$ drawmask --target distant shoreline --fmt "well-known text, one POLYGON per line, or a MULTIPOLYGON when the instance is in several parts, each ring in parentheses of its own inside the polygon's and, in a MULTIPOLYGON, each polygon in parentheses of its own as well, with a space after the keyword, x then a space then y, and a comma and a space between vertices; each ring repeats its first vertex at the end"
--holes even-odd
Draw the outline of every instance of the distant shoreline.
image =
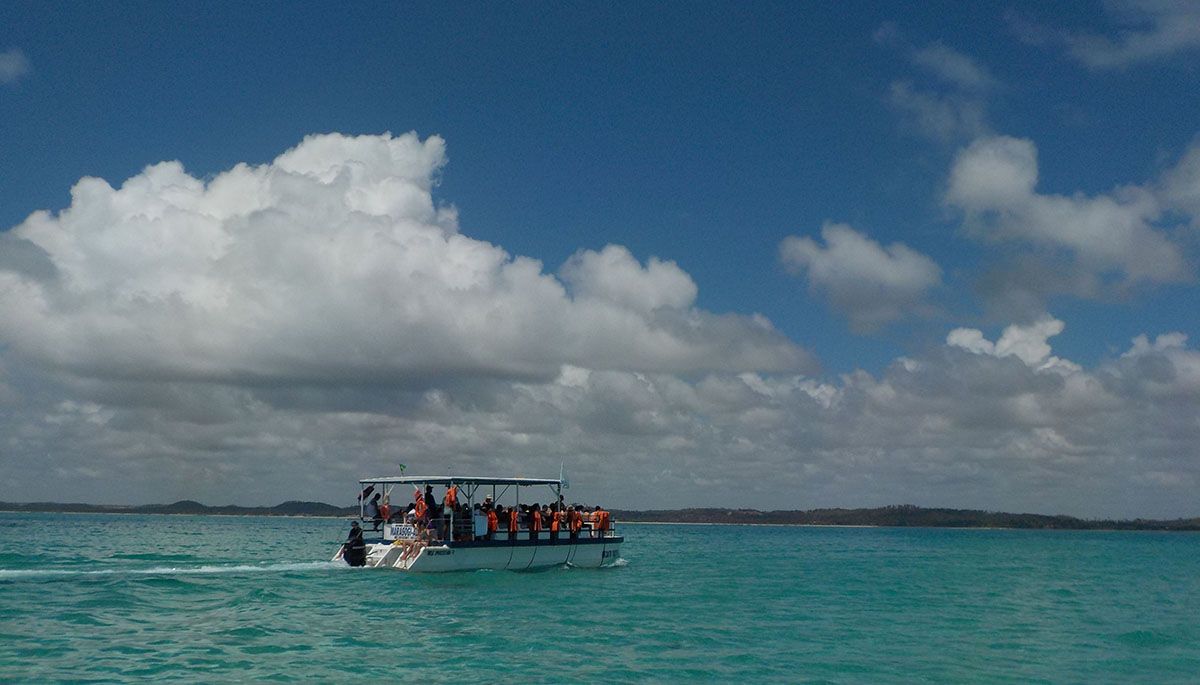
MULTIPOLYGON (((820 509, 801 511, 763 511, 747 509, 612 510, 613 516, 618 522, 659 525, 728 525, 843 527, 916 527, 970 529, 1121 530, 1163 531, 1200 531, 1200 518, 1165 520, 1089 520, 1066 516, 917 507, 911 504, 867 509, 820 509)), ((272 507, 210 506, 188 500, 168 504, 128 506, 46 502, 26 503, 0 502, 0 512, 19 513, 44 513, 245 516, 276 516, 339 519, 358 517, 359 507, 339 507, 319 502, 288 501, 272 507)))

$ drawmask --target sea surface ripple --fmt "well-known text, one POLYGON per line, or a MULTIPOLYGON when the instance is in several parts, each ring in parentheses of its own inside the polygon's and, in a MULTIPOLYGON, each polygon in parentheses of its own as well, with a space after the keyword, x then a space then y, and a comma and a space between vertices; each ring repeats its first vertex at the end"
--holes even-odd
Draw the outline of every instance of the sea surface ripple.
POLYGON ((328 561, 346 532, 346 522, 333 519, 0 513, 0 682, 191 682, 403 680, 426 682, 728 682, 734 680, 847 683, 912 682, 1054 683, 1195 682, 1200 669, 1200 535, 1183 533, 627 525, 621 560, 615 568, 418 575, 347 567, 328 561))

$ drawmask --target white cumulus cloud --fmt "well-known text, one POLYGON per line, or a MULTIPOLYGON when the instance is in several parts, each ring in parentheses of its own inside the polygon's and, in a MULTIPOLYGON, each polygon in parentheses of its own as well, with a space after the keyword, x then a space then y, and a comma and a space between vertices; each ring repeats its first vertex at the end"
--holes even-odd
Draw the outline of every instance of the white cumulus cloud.
POLYGON ((1178 282, 1188 277, 1189 271, 1180 248, 1154 227, 1163 212, 1162 204, 1152 191, 1136 186, 1119 187, 1110 194, 1093 196, 1043 194, 1036 191, 1038 176, 1037 153, 1032 141, 1005 136, 990 136, 977 139, 958 153, 951 170, 945 202, 963 211, 969 225, 990 239, 1022 241, 1042 247, 1066 251, 1084 270, 1101 280, 1109 277, 1124 285, 1139 282, 1178 282))
POLYGON ((693 305, 698 289, 691 277, 673 262, 651 258, 644 268, 625 247, 610 244, 599 252, 588 250, 577 252, 559 271, 577 298, 596 298, 639 311, 649 312, 662 307, 685 309, 693 305))
POLYGON ((57 213, 39 210, 0 239, 0 321, 0 342, 28 360, 85 377, 209 381, 228 383, 424 383, 441 376, 555 377, 564 363, 582 367, 667 370, 777 370, 807 366, 809 356, 757 317, 718 316, 693 308, 696 284, 673 263, 654 260, 643 266, 622 247, 580 253, 563 269, 574 295, 538 262, 460 233, 455 209, 435 203, 432 192, 446 158, 443 140, 406 135, 351 136, 313 135, 266 165, 237 165, 205 182, 188 174, 177 161, 154 164, 116 189, 100 178, 84 178, 73 187, 71 206, 57 213))
POLYGON ((884 246, 845 224, 828 223, 820 230, 825 246, 806 236, 787 236, 780 245, 780 258, 787 268, 797 274, 804 274, 812 290, 827 294, 834 307, 846 315, 856 330, 869 331, 910 314, 921 314, 929 309, 925 299, 927 292, 941 283, 941 270, 932 259, 900 243, 884 246))
POLYGON ((947 336, 946 343, 951 346, 965 349, 974 353, 999 357, 1014 356, 1026 364, 1037 369, 1079 370, 1074 364, 1052 356, 1049 338, 1061 334, 1065 327, 1062 321, 1049 317, 1045 317, 1028 325, 1011 325, 1005 328, 1000 337, 994 343, 986 339, 979 329, 961 328, 952 330, 947 336))

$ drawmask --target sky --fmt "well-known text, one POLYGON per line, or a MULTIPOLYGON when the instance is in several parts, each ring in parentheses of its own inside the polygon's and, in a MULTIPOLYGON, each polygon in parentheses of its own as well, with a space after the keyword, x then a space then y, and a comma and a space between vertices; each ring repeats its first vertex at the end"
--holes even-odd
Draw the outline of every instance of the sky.
POLYGON ((575 500, 618 508, 737 507, 796 509, 904 504, 1121 518, 1200 516, 1200 1, 1114 0, 1102 2, 752 3, 205 3, 5 3, 0 6, 0 500, 271 505, 286 500, 353 501, 358 478, 406 473, 554 477, 564 464, 575 500))

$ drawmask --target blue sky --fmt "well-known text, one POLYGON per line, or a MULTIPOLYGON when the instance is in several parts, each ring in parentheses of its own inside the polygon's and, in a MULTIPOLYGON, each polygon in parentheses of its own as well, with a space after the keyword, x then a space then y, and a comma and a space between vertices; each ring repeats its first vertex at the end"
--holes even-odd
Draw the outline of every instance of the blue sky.
MULTIPOLYGON (((193 178, 208 182, 240 163, 265 166, 312 134, 436 136, 445 143, 444 160, 428 170, 432 205, 457 209, 457 233, 535 261, 577 301, 621 281, 621 259, 589 260, 609 245, 623 246, 646 278, 639 295, 743 328, 757 314, 769 321, 796 364, 754 347, 762 362, 658 360, 591 369, 610 373, 663 373, 701 390, 710 378, 791 373, 849 394, 848 374, 864 373, 883 386, 898 363, 942 356, 952 330, 969 329, 994 342, 1012 325, 1014 340, 1048 320, 1062 323, 1047 353, 1023 358, 1034 367, 1058 358, 1103 381, 1139 336, 1185 335, 1173 367, 1183 386, 1160 412, 1178 412, 1176 446, 1195 434, 1196 397, 1185 383, 1197 336, 1196 197, 1188 159, 1200 128, 1200 12, 1196 4, 1129 1, 1105 3, 839 3, 816 7, 790 3, 486 4, 341 7, 293 4, 215 5, 6 3, 0 13, 0 220, 12 273, 31 212, 72 208, 71 188, 84 177, 99 177, 116 189, 154 163, 177 159, 193 178), (1034 179, 1005 195, 994 190, 1003 180, 969 175, 989 158, 1034 179), (837 252, 822 228, 842 225, 846 252, 837 252), (675 272, 651 270, 657 258, 694 283, 694 299, 675 272)), ((825 474, 799 504, 919 503, 1063 509, 1084 514, 1137 513, 1165 500, 1157 513, 1186 514, 1183 490, 1200 472, 1195 449, 1141 473, 1178 489, 1164 500, 1149 483, 1120 506, 1112 496, 1133 474, 1110 467, 1092 493, 1070 489, 1071 467, 1055 466, 1061 484, 1049 503, 1023 500, 1004 460, 971 466, 964 454, 983 445, 1008 454, 1024 430, 1011 426, 952 449, 940 442, 898 474, 842 443, 815 457, 805 431, 827 420, 775 406, 794 435, 761 449, 761 468, 825 474), (938 484, 958 470, 997 470, 956 495, 938 484)), ((138 421, 113 387, 125 367, 152 364, 150 357, 73 363, 11 326, 0 337, 9 401, 22 409, 7 428, 23 437, 65 401, 138 421)), ((682 448, 676 459, 654 456, 663 444, 703 443, 676 427, 648 442, 596 448, 593 457, 627 473, 663 475, 681 493, 675 503, 704 503, 713 492, 694 476, 696 459, 718 472, 737 462, 732 452, 682 448)), ((12 483, 37 480, 30 454, 61 453, 60 472, 73 473, 77 456, 114 438, 100 430, 14 439, 6 449, 12 483)), ((153 433, 176 458, 202 464, 198 497, 231 491, 220 473, 245 473, 247 459, 286 465, 287 444, 269 458, 211 450, 153 433)), ((291 375, 221 358, 215 385, 251 394, 281 413, 299 400, 264 399, 260 381, 301 387, 323 360, 305 359, 291 375)), ((426 393, 495 381, 529 360, 505 359, 461 377, 425 359, 429 380, 418 389, 426 393)), ((122 488, 101 468, 84 495, 155 501, 162 481, 122 488)), ((545 435, 532 465, 554 464, 577 444, 545 435)), ((713 350, 737 348, 744 333, 694 331, 713 350)), ((415 443, 493 471, 509 463, 462 457, 461 446, 415 443)), ((479 427, 466 407, 455 423, 431 422, 449 433, 479 427)), ((338 454, 345 443, 308 434, 324 454, 338 454)), ((401 409, 373 407, 369 412, 401 422, 414 420, 401 409)), ((328 500, 338 494, 298 481, 294 488, 328 500)), ((107 248, 89 253, 88 273, 99 273, 107 248)), ((614 431, 567 418, 585 436, 614 431)), ((67 274, 63 254, 30 237, 67 274)), ((99 347, 129 348, 89 327, 99 347)), ((362 449, 402 453, 415 447, 382 443, 362 449)), ((1027 429, 1057 430, 1070 412, 1027 429)), ((544 360, 587 368, 578 354, 544 360)), ((996 346, 969 352, 1011 362, 996 346)), ((187 385, 177 369, 152 381, 187 385)), ((597 472, 599 482, 620 488, 622 476, 597 472)), ((696 409, 688 425, 705 425, 712 412, 696 409)), ((635 416, 636 406, 622 403, 608 416, 635 416)), ((646 505, 650 495, 634 493, 621 505, 646 505)), ((99 218, 80 235, 107 235, 99 218)), ((187 226, 174 225, 155 239, 169 241, 187 226)), ((234 496, 254 501, 257 491, 234 488, 234 496)), ((395 380, 395 392, 417 391, 395 380)))

